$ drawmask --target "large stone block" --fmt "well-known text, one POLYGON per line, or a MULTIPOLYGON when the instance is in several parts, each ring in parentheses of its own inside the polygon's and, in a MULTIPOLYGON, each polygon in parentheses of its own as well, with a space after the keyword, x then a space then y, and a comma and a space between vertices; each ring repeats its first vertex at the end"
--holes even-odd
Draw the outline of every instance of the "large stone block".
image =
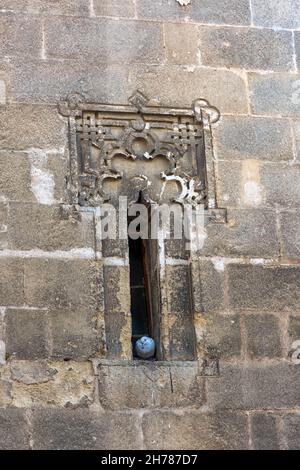
POLYGON ((198 97, 205 97, 210 103, 218 108, 221 113, 247 113, 248 108, 246 95, 245 82, 241 77, 231 71, 210 69, 198 67, 188 67, 184 68, 176 66, 163 67, 161 66, 148 66, 138 67, 134 66, 130 69, 129 76, 129 86, 132 90, 139 89, 156 103, 168 106, 185 106, 189 107, 198 97))
POLYGON ((169 20, 177 19, 197 21, 203 23, 239 24, 250 24, 250 12, 249 3, 245 0, 217 0, 212 4, 210 0, 194 0, 186 7, 180 6, 179 3, 173 0, 157 0, 150 3, 148 0, 137 0, 137 12, 139 17, 144 18, 155 18, 169 20))
POLYGON ((104 266, 104 277, 105 299, 105 308, 107 313, 111 314, 121 312, 130 313, 130 281, 129 266, 110 266, 106 265, 108 266, 104 266))
POLYGON ((39 362, 19 361, 13 361, 11 365, 13 378, 13 405, 20 408, 55 407, 70 407, 81 406, 85 407, 93 401, 94 385, 94 379, 92 365, 88 362, 80 362, 68 361, 43 363, 39 362))
POLYGON ((8 204, 0 202, 0 250, 6 249, 8 244, 7 237, 7 228, 8 208, 8 204))
POLYGON ((28 102, 29 101, 57 103, 59 101, 65 100, 67 96, 75 91, 82 94, 87 101, 101 103, 113 103, 117 104, 122 103, 126 104, 128 97, 132 91, 127 89, 127 69, 123 66, 115 64, 99 63, 95 62, 87 67, 86 63, 83 60, 69 61, 54 60, 48 61, 32 62, 28 61, 21 63, 13 64, 10 76, 10 85, 11 93, 15 100, 28 102))
POLYGON ((80 308, 51 309, 49 313, 49 320, 51 329, 52 347, 52 356, 59 359, 82 358, 88 358, 99 353, 100 345, 100 333, 97 322, 97 312, 91 312, 89 308, 82 307, 80 308))
POLYGON ((300 81, 300 74, 277 73, 259 74, 249 73, 249 79, 250 95, 252 112, 255 114, 264 115, 278 115, 296 117, 300 116, 300 89, 299 85, 300 81))
POLYGON ((277 424, 278 418, 273 414, 256 413, 251 415, 252 440, 254 449, 257 450, 279 450, 280 446, 277 429, 277 424))
POLYGON ((2 379, 0 373, 0 408, 5 407, 11 405, 12 400, 12 396, 11 392, 12 386, 11 381, 7 380, 5 379, 7 378, 2 379))
POLYGON ((73 217, 65 213, 60 206, 49 206, 38 204, 33 204, 11 203, 9 213, 9 247, 13 249, 28 250, 38 249, 47 251, 58 250, 70 250, 78 248, 94 249, 94 234, 93 213, 83 213, 78 214, 78 218, 73 217))
POLYGON ((222 264, 214 264, 208 260, 201 260, 193 263, 192 272, 192 280, 193 292, 194 308, 197 313, 208 313, 220 310, 224 310, 225 301, 224 297, 225 281, 225 276, 224 266, 222 264))
POLYGON ((236 209, 230 209, 227 213, 227 224, 219 224, 209 223, 206 227, 206 236, 203 247, 199 252, 201 255, 212 256, 231 256, 240 255, 258 257, 279 256, 279 249, 276 224, 276 215, 275 211, 267 210, 250 209, 246 210, 236 209))
POLYGON ((220 358, 224 359, 241 356, 241 343, 240 320, 239 315, 226 315, 216 314, 208 317, 207 325, 205 329, 205 346, 210 350, 214 350, 220 358))
POLYGON ((247 315, 244 320, 245 324, 247 339, 247 351, 251 358, 255 358, 270 357, 268 358, 279 357, 282 355, 280 324, 278 318, 273 315, 263 314, 264 315, 257 314, 259 315, 247 315))
POLYGON ((122 20, 118 21, 107 19, 91 19, 87 20, 81 19, 60 19, 48 19, 45 28, 45 41, 46 53, 48 57, 57 58, 80 58, 87 55, 92 57, 96 56, 98 61, 109 62, 116 62, 125 64, 132 63, 158 63, 162 61, 163 57, 163 37, 161 25, 155 23, 130 21, 122 20))
POLYGON ((8 152, 0 154, 0 194, 9 200, 18 201, 34 201, 35 198, 30 186, 31 180, 31 166, 27 155, 18 153, 8 152))
POLYGON ((290 340, 290 344, 291 344, 295 341, 300 341, 300 317, 298 316, 290 316, 289 321, 288 331, 290 340))
POLYGON ((24 304, 24 271, 23 260, 19 259, 7 258, 0 258, 0 270, 1 274, 0 279, 0 306, 16 306, 24 304))
POLYGON ((0 32, 1 38, 0 51, 2 56, 8 57, 21 56, 19 57, 30 56, 39 58, 41 54, 42 44, 42 27, 41 22, 38 18, 22 15, 4 15, 2 14, 0 18, 0 32))
POLYGON ((268 206, 275 206, 277 205, 285 207, 300 207, 300 164, 289 165, 289 164, 276 165, 270 164, 263 164, 260 171, 261 177, 261 183, 264 190, 264 197, 265 201, 268 206))
POLYGON ((300 27, 300 4, 299 0, 251 0, 252 6, 254 24, 260 26, 272 27, 287 28, 291 29, 300 27))
POLYGON ((229 287, 229 306, 236 309, 257 309, 270 311, 293 310, 300 310, 300 286, 299 282, 300 274, 300 268, 295 266, 265 266, 251 265, 231 264, 227 267, 229 279, 228 283, 229 287))
POLYGON ((22 13, 22 14, 26 13, 30 15, 66 15, 89 16, 90 10, 89 11, 90 1, 88 0, 28 0, 24 0, 20 2, 13 0, 1 0, 1 8, 2 8, 11 12, 22 13))
MULTIPOLYGON (((296 57, 297 61, 298 69, 300 68, 300 33, 296 31, 295 34, 295 39, 296 57)), ((297 95, 299 99, 300 91, 300 82, 298 86, 297 87, 298 93, 297 95)), ((299 7, 299 12, 300 10, 300 5, 299 7)))
POLYGON ((247 69, 270 70, 278 71, 293 70, 293 56, 292 33, 285 31, 276 31, 265 29, 248 28, 200 28, 200 41, 201 63, 205 65, 220 67, 234 67, 247 69))
POLYGON ((158 450, 179 450, 183 449, 190 450, 209 450, 248 449, 247 416, 241 413, 219 413, 183 412, 185 413, 162 411, 155 411, 157 412, 146 413, 143 418, 143 427, 145 447, 148 449, 158 450))
POLYGON ((282 362, 283 363, 271 364, 258 363, 256 364, 228 364, 222 363, 220 369, 220 377, 212 378, 207 378, 207 391, 208 405, 218 409, 243 409, 247 410, 280 409, 287 409, 297 407, 299 400, 299 395, 298 388, 295 384, 299 383, 300 377, 300 370, 298 366, 290 363, 282 362))
POLYGON ((1 130, 0 143, 0 149, 12 149, 16 150, 34 148, 57 149, 67 144, 66 122, 58 113, 56 107, 52 107, 33 105, 9 105, 6 109, 0 108, 0 126, 1 130))
POLYGON ((170 24, 166 23, 164 26, 166 52, 167 56, 167 61, 171 64, 195 64, 195 65, 199 63, 198 28, 196 25, 175 23, 170 24))
POLYGON ((45 311, 25 309, 7 309, 5 318, 6 330, 6 351, 8 355, 20 359, 38 359, 47 357, 49 354, 47 317, 45 311))
POLYGON ((86 450, 115 449, 119 450, 138 449, 142 446, 138 424, 138 416, 127 413, 111 413, 95 412, 77 409, 73 410, 52 409, 34 410, 32 421, 33 425, 33 445, 34 449, 65 450, 86 450))
POLYGON ((29 450, 29 442, 30 438, 27 421, 26 419, 24 410, 12 409, 0 409, 0 450, 29 450))
POLYGON ((94 12, 96 16, 107 16, 126 17, 133 18, 135 15, 135 11, 134 0, 93 0, 93 6, 94 12))
POLYGON ((300 258, 300 215, 298 211, 286 211, 280 213, 280 227, 282 240, 283 250, 283 256, 290 258, 300 258))
POLYGON ((102 288, 103 283, 101 263, 89 260, 51 259, 43 259, 33 258, 25 260, 25 298, 28 305, 47 307, 48 306, 63 307, 80 306, 95 311, 103 301, 102 288))
POLYGON ((214 146, 216 157, 221 160, 240 160, 249 159, 274 161, 289 160, 293 160, 293 148, 291 136, 291 127, 288 119, 278 119, 259 117, 241 116, 237 117, 231 116, 223 116, 218 124, 213 127, 214 146))
POLYGON ((99 379, 99 394, 101 406, 107 409, 116 410, 142 408, 154 408, 167 407, 171 408, 198 407, 203 403, 204 397, 204 379, 200 376, 198 362, 167 363, 143 362, 137 360, 136 362, 122 364, 104 363, 100 364, 98 369, 99 379))
POLYGON ((263 206, 268 208, 279 206, 289 208, 300 206, 300 168, 299 164, 288 164, 283 163, 277 164, 266 162, 262 163, 257 160, 246 160, 244 161, 234 161, 230 162, 220 161, 217 164, 217 189, 219 205, 226 207, 258 207, 263 206))
POLYGON ((284 436, 286 444, 286 449, 291 450, 300 450, 300 413, 294 414, 288 414, 283 417, 283 424, 284 436))

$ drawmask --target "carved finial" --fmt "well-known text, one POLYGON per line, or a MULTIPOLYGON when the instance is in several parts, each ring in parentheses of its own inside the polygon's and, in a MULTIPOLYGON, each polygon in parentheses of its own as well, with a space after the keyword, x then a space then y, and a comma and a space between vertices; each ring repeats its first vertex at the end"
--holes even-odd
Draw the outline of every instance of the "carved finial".
POLYGON ((72 93, 67 96, 66 100, 60 103, 59 104, 59 112, 64 116, 70 116, 74 115, 79 108, 81 103, 85 102, 85 97, 79 93, 72 93))
POLYGON ((143 93, 138 90, 128 99, 129 103, 136 107, 139 111, 143 111, 142 110, 146 105, 149 101, 149 100, 143 93))
POLYGON ((193 109, 195 113, 196 119, 200 122, 208 121, 208 119, 210 123, 215 123, 219 120, 220 116, 220 113, 217 108, 210 105, 209 102, 203 99, 197 99, 193 104, 193 109))

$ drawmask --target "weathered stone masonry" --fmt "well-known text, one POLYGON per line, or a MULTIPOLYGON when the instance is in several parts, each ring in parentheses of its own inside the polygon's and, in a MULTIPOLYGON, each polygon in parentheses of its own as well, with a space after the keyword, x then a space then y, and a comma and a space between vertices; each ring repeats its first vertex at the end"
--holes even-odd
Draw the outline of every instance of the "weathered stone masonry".
MULTIPOLYGON (((299 366, 292 360, 294 342, 300 339, 300 154, 300 2, 296 0, 193 0, 184 7, 176 0, 93 0, 27 1, 0 0, 0 264, 0 447, 6 449, 175 448, 291 449, 300 447, 299 366), (221 118, 211 126, 217 207, 227 210, 226 223, 208 223, 205 245, 192 262, 195 331, 202 340, 198 360, 188 361, 169 360, 147 363, 131 361, 130 301, 128 291, 129 266, 121 263, 122 247, 112 244, 98 250, 96 211, 76 211, 70 204, 66 181, 69 170, 69 119, 59 111, 59 104, 74 93, 82 95, 86 104, 125 105, 136 89, 151 98, 151 106, 190 108, 195 98, 203 98, 219 110, 221 118), (126 318, 124 324, 115 324, 120 334, 110 342, 119 345, 119 357, 108 357, 105 319, 126 318)), ((170 279, 181 289, 184 277, 171 265, 170 279)), ((178 308, 181 299, 172 295, 168 302, 178 308)))

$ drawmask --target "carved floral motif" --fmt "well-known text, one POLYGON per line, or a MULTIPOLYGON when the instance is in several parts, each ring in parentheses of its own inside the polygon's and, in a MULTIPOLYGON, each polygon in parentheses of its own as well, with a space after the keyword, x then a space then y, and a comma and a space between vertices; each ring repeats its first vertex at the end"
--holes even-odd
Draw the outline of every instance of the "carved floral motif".
POLYGON ((207 101, 200 99, 194 102, 192 109, 178 109, 149 106, 149 99, 139 91, 130 97, 128 106, 102 106, 86 104, 84 98, 76 93, 69 96, 67 101, 60 105, 60 112, 70 118, 71 142, 71 169, 69 181, 69 187, 73 203, 81 205, 95 206, 119 196, 127 196, 130 202, 134 202, 142 195, 144 200, 153 203, 176 201, 180 203, 208 203, 208 184, 206 162, 205 131, 210 133, 210 124, 219 120, 219 113, 216 108, 211 107, 207 101))

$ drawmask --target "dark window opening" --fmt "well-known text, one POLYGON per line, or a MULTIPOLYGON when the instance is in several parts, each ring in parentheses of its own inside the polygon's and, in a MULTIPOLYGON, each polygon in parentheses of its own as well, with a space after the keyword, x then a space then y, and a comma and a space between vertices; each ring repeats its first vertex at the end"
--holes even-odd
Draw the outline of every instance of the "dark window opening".
POLYGON ((132 337, 133 353, 136 341, 143 336, 149 336, 153 338, 153 324, 151 300, 150 281, 150 270, 149 253, 147 240, 143 240, 139 238, 136 240, 129 238, 129 253, 130 275, 131 305, 132 329, 132 337))

